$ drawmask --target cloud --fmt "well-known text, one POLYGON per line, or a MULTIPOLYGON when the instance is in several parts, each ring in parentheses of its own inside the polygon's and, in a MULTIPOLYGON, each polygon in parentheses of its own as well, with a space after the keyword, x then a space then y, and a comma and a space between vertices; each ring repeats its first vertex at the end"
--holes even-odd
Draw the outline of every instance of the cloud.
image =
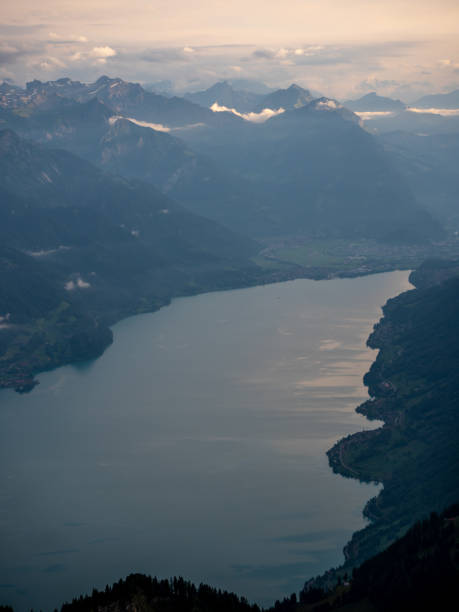
POLYGON ((325 339, 321 341, 320 346, 320 351, 331 351, 341 347, 341 342, 331 339, 325 339))
POLYGON ((0 67, 0 79, 4 81, 9 81, 14 84, 14 77, 15 77, 14 73, 7 69, 3 67, 0 67))
POLYGON ((48 57, 39 61, 37 65, 40 69, 49 72, 54 70, 57 68, 65 68, 66 64, 58 58, 54 57, 48 57))
POLYGON ((393 111, 353 111, 357 116, 364 121, 375 119, 382 118, 388 117, 386 118, 393 117, 396 113, 393 111))
POLYGON ((120 116, 114 116, 109 118, 110 126, 120 120, 127 120, 141 127, 146 127, 157 131, 164 132, 170 132, 171 128, 162 124, 153 123, 139 120, 132 118, 127 118, 120 116))
POLYGON ((0 34, 7 36, 21 36, 29 34, 35 34, 46 27, 46 24, 20 25, 0 24, 0 34))
POLYGON ((339 105, 335 100, 327 99, 329 100, 321 100, 316 103, 317 108, 322 108, 328 110, 336 110, 336 109, 341 107, 340 103, 339 105))
POLYGON ((441 59, 436 63, 443 69, 449 69, 455 71, 453 72, 458 72, 459 70, 459 62, 456 61, 451 59, 441 59))
POLYGON ((281 48, 275 53, 275 57, 277 58, 284 59, 286 58, 292 53, 291 50, 285 48, 281 48))
POLYGON ((297 66, 330 65, 347 63, 351 63, 351 58, 346 54, 345 50, 334 47, 327 47, 320 45, 306 45, 303 47, 282 47, 277 49, 255 49, 249 57, 242 58, 242 61, 249 62, 252 60, 275 62, 287 66, 297 66))
POLYGON ((89 57, 95 58, 95 63, 98 64, 104 65, 107 63, 107 59, 116 56, 117 52, 112 48, 108 46, 102 46, 98 47, 94 47, 89 53, 89 57))
POLYGON ((399 81, 387 79, 380 79, 374 76, 369 76, 358 85, 359 89, 366 91, 373 91, 390 87, 396 87, 401 84, 399 81))
POLYGON ((432 114, 444 116, 459 116, 459 109, 452 109, 430 108, 425 108, 407 107, 407 111, 415 113, 428 114, 432 114))
POLYGON ((89 283, 85 281, 80 277, 78 277, 75 281, 73 280, 68 281, 64 286, 67 291, 73 291, 77 289, 87 289, 91 287, 90 283, 89 283))
MULTIPOLYGON (((252 53, 252 57, 256 59, 266 59, 270 60, 275 58, 275 53, 272 51, 264 49, 257 49, 252 53)), ((247 61, 248 58, 243 58, 247 61)))
POLYGON ((160 124, 148 122, 137 120, 133 118, 127 118, 129 121, 133 123, 142 127, 147 127, 154 130, 162 132, 166 132, 166 133, 171 131, 171 128, 162 124, 160 124))
POLYGON ((90 56, 96 58, 105 59, 111 57, 117 56, 117 52, 112 48, 108 46, 101 46, 99 47, 94 47, 90 52, 90 56))
POLYGON ((48 36, 49 38, 49 42, 57 44, 78 43, 84 43, 88 42, 87 37, 83 36, 73 35, 69 36, 65 35, 61 35, 57 33, 53 32, 49 32, 48 36))
POLYGON ((148 83, 169 79, 175 84, 170 90, 179 95, 185 91, 205 89, 218 81, 232 78, 238 73, 243 78, 263 81, 271 88, 287 87, 294 81, 320 95, 343 99, 358 97, 364 92, 378 90, 381 94, 412 101, 427 93, 451 90, 458 86, 456 50, 449 44, 415 41, 404 41, 348 44, 335 42, 328 44, 322 36, 307 41, 300 38, 272 41, 262 38, 243 45, 217 44, 200 44, 192 32, 174 46, 149 47, 148 39, 127 40, 100 28, 109 26, 94 18, 93 22, 49 22, 39 27, 0 27, 0 64, 4 64, 0 74, 22 82, 36 78, 48 80, 52 74, 62 76, 63 69, 48 58, 57 58, 66 66, 65 75, 77 80, 88 81, 97 79, 106 65, 110 63, 110 73, 126 80, 148 83), (425 71, 430 71, 429 82, 421 82, 425 71), (109 48, 116 54, 107 55, 97 50, 109 48))
POLYGON ((190 60, 197 50, 190 47, 178 48, 180 49, 175 48, 157 49, 149 50, 141 54, 140 58, 144 61, 153 63, 178 62, 186 62, 190 60))
POLYGON ((16 62, 20 57, 26 55, 27 51, 18 44, 12 44, 6 41, 0 41, 0 64, 12 64, 16 62))
POLYGON ((248 113, 240 113, 235 109, 222 106, 216 102, 209 108, 214 112, 229 112, 234 114, 240 117, 245 120, 256 123, 261 123, 266 121, 277 115, 284 113, 286 109, 280 108, 276 110, 266 108, 261 111, 262 112, 256 113, 252 112, 248 113))

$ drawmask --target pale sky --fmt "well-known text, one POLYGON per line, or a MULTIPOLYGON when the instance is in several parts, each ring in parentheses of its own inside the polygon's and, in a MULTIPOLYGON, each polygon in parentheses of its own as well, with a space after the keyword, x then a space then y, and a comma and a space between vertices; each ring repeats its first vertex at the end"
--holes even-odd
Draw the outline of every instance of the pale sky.
POLYGON ((257 78, 272 86, 284 86, 293 81, 335 97, 354 97, 375 89, 380 93, 408 100, 427 92, 447 91, 459 87, 459 0, 245 0, 89 0, 18 0, 3 3, 0 21, 0 78, 11 78, 20 84, 33 78, 44 80, 67 76, 87 81, 104 74, 142 82, 151 82, 167 79, 174 81, 178 89, 199 89, 224 78, 257 78))

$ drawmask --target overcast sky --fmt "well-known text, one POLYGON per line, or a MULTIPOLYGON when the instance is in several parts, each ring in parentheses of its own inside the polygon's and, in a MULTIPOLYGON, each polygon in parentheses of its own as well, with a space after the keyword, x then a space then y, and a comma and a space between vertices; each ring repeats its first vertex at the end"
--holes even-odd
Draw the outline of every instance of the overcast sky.
POLYGON ((424 93, 450 90, 459 87, 459 0, 215 0, 40 0, 16 0, 2 3, 0 32, 0 78, 9 78, 21 84, 34 78, 45 80, 66 76, 88 81, 104 74, 142 82, 153 82, 170 78, 179 89, 197 90, 223 78, 256 78, 276 87, 295 82, 334 97, 356 97, 373 90, 409 101, 424 93))

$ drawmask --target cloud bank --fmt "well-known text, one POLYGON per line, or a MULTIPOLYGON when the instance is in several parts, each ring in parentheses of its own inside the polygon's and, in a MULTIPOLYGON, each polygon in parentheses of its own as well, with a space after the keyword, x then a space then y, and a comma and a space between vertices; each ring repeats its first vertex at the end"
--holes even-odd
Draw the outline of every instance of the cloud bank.
POLYGON ((238 76, 245 79, 258 79, 275 88, 284 87, 294 82, 332 98, 344 99, 358 97, 368 90, 412 102, 427 93, 451 91, 459 86, 459 5, 457 0, 437 0, 433 11, 431 0, 417 0, 415 12, 410 3, 402 3, 398 0, 348 0, 341 2, 334 0, 290 0, 281 8, 276 0, 233 1, 224 5, 208 0, 197 0, 191 4, 182 0, 169 0, 166 11, 157 1, 137 0, 135 9, 120 0, 107 0, 60 3, 55 0, 42 0, 39 8, 33 0, 4 3, 0 28, 0 78, 13 78, 21 85, 33 79, 53 79, 66 76, 87 82, 97 80, 103 65, 104 71, 127 80, 148 83, 170 80, 174 82, 174 93, 203 90, 217 81, 238 76))

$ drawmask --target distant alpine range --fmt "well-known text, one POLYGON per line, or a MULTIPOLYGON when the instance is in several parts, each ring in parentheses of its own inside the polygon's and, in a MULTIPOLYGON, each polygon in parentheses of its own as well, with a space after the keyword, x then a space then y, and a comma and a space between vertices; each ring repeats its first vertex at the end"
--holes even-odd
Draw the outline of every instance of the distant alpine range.
POLYGON ((237 231, 258 238, 296 233, 315 236, 369 237, 384 240, 422 240, 441 235, 439 224, 417 204, 410 190, 378 143, 362 128, 360 119, 340 103, 324 97, 316 98, 308 91, 296 85, 264 95, 249 94, 244 98, 227 83, 219 83, 209 90, 183 98, 170 98, 144 90, 140 85, 102 76, 94 83, 88 85, 66 79, 50 82, 33 81, 23 90, 3 83, 0 115, 2 126, 48 147, 65 149, 110 172, 150 183, 194 212, 207 216, 237 231), (266 108, 279 113, 261 124, 245 119, 242 110, 257 115, 266 108), (208 106, 216 103, 237 112, 213 112, 208 106), (254 102, 250 112, 249 97, 254 102))

